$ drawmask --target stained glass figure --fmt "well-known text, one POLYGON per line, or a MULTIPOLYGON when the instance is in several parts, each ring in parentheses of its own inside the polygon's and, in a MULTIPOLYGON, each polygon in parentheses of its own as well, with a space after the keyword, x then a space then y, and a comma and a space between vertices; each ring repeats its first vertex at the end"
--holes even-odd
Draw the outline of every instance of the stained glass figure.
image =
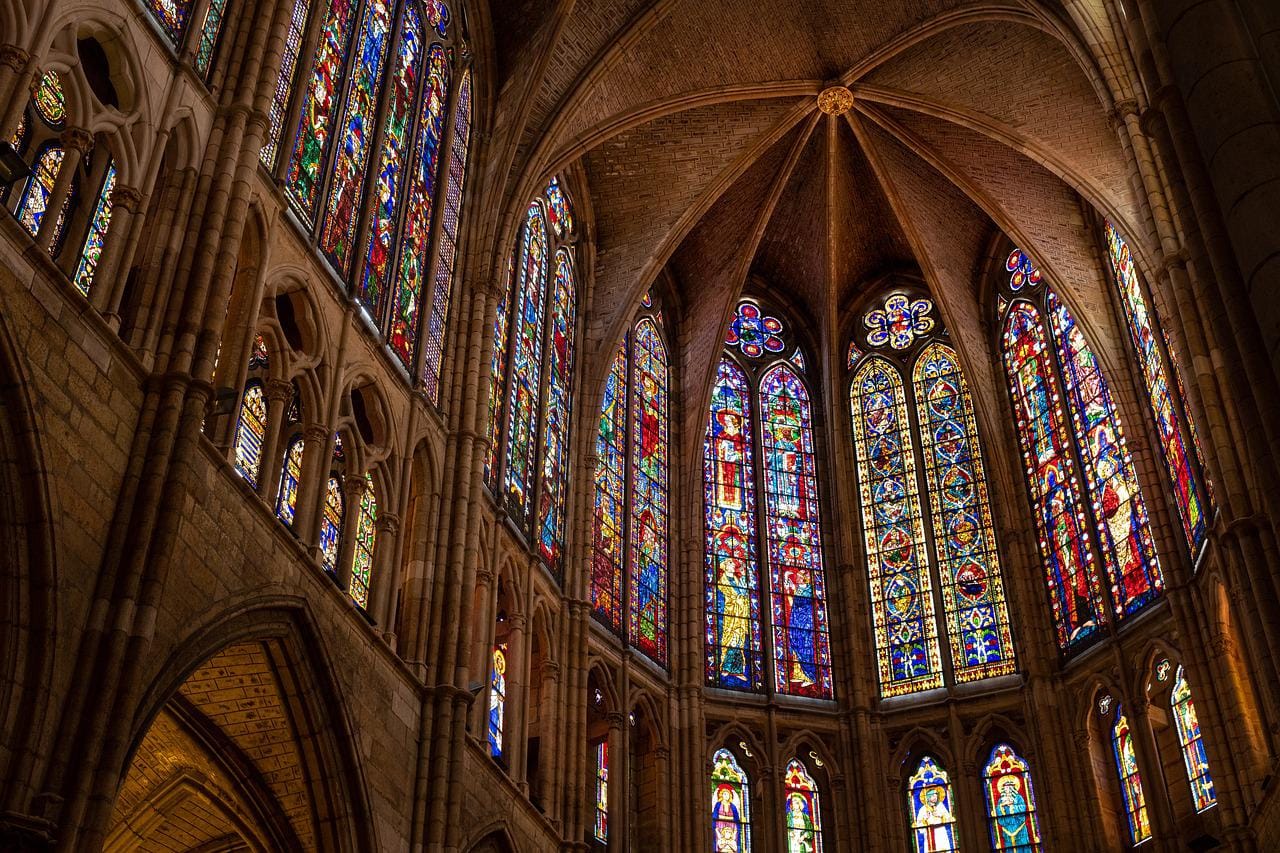
MULTIPOLYGON (((51 143, 45 145, 37 156, 30 175, 27 180, 16 211, 17 219, 33 238, 38 234, 57 176, 62 164, 64 152, 59 145, 51 143)), ((58 215, 57 225, 51 248, 58 246, 72 197, 70 192, 58 215)))
POLYGON ((755 491, 752 441, 753 429, 748 385, 745 373, 729 358, 721 358, 712 392, 708 429, 704 445, 704 473, 706 540, 706 638, 708 683, 714 686, 745 690, 757 689, 762 685, 761 637, 755 529, 755 491))
MULTIPOLYGON (((1147 398, 1156 426, 1166 470, 1170 478, 1184 535, 1192 556, 1198 554, 1206 535, 1206 514, 1198 484, 1197 474, 1188 450, 1160 350, 1159 339, 1155 331, 1159 324, 1155 311, 1149 310, 1140 280, 1127 243, 1111 223, 1107 221, 1106 230, 1111 268, 1120 294, 1130 339, 1138 356, 1147 393, 1147 398)), ((1181 412, 1189 424, 1189 413, 1181 412)))
POLYGON ((32 94, 32 102, 38 115, 51 129, 58 130, 64 126, 66 118, 66 107, 65 96, 61 78, 58 72, 50 71, 41 76, 32 94))
POLYGON ((781 364, 769 370, 761 379, 759 388, 768 562, 770 568, 775 688, 780 693, 830 698, 832 692, 819 511, 810 404, 807 389, 789 365, 781 364))
MULTIPOLYGON (((490 444, 486 450, 483 471, 485 484, 492 490, 496 489, 498 473, 498 455, 502 447, 502 422, 504 379, 507 374, 509 312, 514 301, 515 271, 515 259, 513 255, 508 258, 505 289, 498 304, 494 324, 494 334, 489 377, 489 394, 487 412, 487 432, 490 444)), ((522 238, 522 245, 526 244, 527 238, 522 238)), ((526 219, 525 228, 529 225, 526 219)))
POLYGON ((864 316, 864 325, 869 331, 867 339, 868 344, 874 347, 889 345, 892 349, 901 350, 909 348, 916 338, 930 332, 935 326, 934 320, 927 315, 934 309, 931 300, 925 298, 911 299, 902 294, 891 294, 882 306, 873 309, 864 316))
POLYGON ((804 766, 798 759, 793 758, 788 763, 784 777, 785 822, 787 847, 785 853, 823 853, 822 828, 817 785, 804 766))
POLYGON ((176 47, 181 40, 185 30, 191 9, 191 0, 147 0, 147 4, 153 17, 172 45, 176 47))
POLYGON ((298 436, 291 440, 287 447, 276 504, 276 516, 287 525, 292 526, 295 518, 304 444, 302 437, 298 436))
POLYGON ((562 238, 573 231, 574 223, 572 209, 564 193, 557 177, 552 177, 546 189, 545 194, 548 204, 547 214, 556 237, 562 238))
POLYGON ((363 608, 367 608, 376 537, 377 505, 372 475, 366 474, 364 491, 360 499, 355 538, 351 579, 349 589, 349 593, 356 604, 363 608))
POLYGON ((1015 248, 1008 257, 1006 263, 1006 270, 1011 274, 1009 282, 1010 290, 1016 293, 1025 287, 1034 288, 1040 283, 1042 276, 1039 270, 1028 255, 1020 250, 1015 248))
POLYGON ((28 113, 24 110, 19 119, 18 125, 15 130, 9 141, 12 148, 19 153, 23 153, 26 146, 27 134, 29 127, 28 113))
POLYGON ((1017 853, 1039 853, 1041 838, 1031 774, 1027 762, 1018 756, 1010 744, 997 744, 993 749, 983 773, 983 780, 992 847, 996 851, 1013 851, 1017 853))
POLYGON ((956 682, 962 682, 1014 672, 1015 662, 985 474, 971 398, 954 350, 935 341, 918 355, 913 374, 913 387, 931 510, 931 521, 956 682))
POLYGON ((942 669, 924 535, 913 447, 902 381, 896 368, 881 357, 865 359, 854 378, 851 390, 853 430, 881 693, 888 697, 942 686, 942 669))
POLYGON ((1067 435, 1067 418, 1046 332, 1039 310, 1026 301, 1017 301, 1010 307, 1003 331, 1003 353, 1036 521, 1039 545, 1046 573, 1059 646, 1065 650, 1093 636, 1105 619, 1103 596, 1094 566, 1094 553, 1087 538, 1081 489, 1067 435))
POLYGON ((621 633, 623 605, 624 523, 626 516, 626 486, 627 384, 628 352, 625 342, 615 355, 606 381, 596 442, 597 464, 595 474, 591 587, 593 614, 613 631, 621 633))
POLYGON ((507 441, 505 491, 512 517, 523 527, 527 525, 532 494, 531 474, 534 460, 537 406, 541 384, 544 309, 547 280, 547 233, 541 205, 535 202, 527 209, 514 318, 511 376, 508 404, 509 422, 507 441))
POLYGON ((670 448, 668 414, 669 375, 666 349, 658 329, 651 318, 642 318, 634 328, 632 376, 632 438, 630 558, 631 562, 629 624, 629 640, 638 649, 660 665, 667 662, 667 616, 669 509, 669 464, 670 448))
POLYGON ((1131 843, 1136 845, 1150 838, 1151 832, 1141 778, 1136 758, 1131 729, 1121 707, 1117 706, 1116 717, 1112 732, 1113 751, 1125 809, 1131 843))
POLYGON ((269 357, 265 341, 262 335, 256 333, 251 349, 248 364, 249 370, 265 370, 269 365, 269 357))
POLYGON ((342 535, 342 526, 345 504, 344 492, 337 476, 330 476, 327 481, 320 533, 320 546, 323 564, 327 571, 336 574, 339 548, 342 535))
POLYGON ((116 183, 116 171, 114 163, 108 163, 106 174, 94 210, 79 261, 72 281, 83 295, 88 296, 92 283, 105 243, 113 208, 112 194, 116 183))
POLYGON ((608 844, 608 778, 609 774, 608 753, 608 741, 602 741, 596 745, 595 756, 595 799, 593 837, 602 844, 608 844))
POLYGON ((848 348, 846 362, 847 369, 853 369, 864 354, 862 350, 858 347, 856 343, 851 341, 848 348))
POLYGON ((765 352, 778 353, 783 352, 784 344, 782 339, 783 325, 779 319, 771 316, 765 316, 753 301, 743 300, 739 305, 726 337, 726 345, 739 347, 743 354, 753 358, 762 356, 765 352))
POLYGON ((1151 536, 1144 500, 1125 442, 1120 417, 1099 364, 1066 305, 1050 289, 1047 301, 1079 451, 1087 478, 1093 512, 1103 543, 1104 564, 1110 581, 1113 606, 1118 617, 1134 614, 1157 597, 1164 585, 1151 536))
POLYGON ((443 202, 444 206, 438 245, 438 259, 427 326, 422 378, 424 391, 433 403, 438 403, 439 383, 456 260, 458 231, 466 172, 471 120, 471 74, 469 70, 463 74, 455 107, 451 143, 451 157, 443 202))
POLYGON ((286 33, 280 71, 268 111, 268 124, 263 145, 260 152, 260 160, 268 170, 274 170, 290 96, 293 90, 306 22, 311 0, 294 0, 288 29, 286 33))
POLYGON ((1216 805, 1216 795, 1196 711, 1192 699, 1191 690, 1185 675, 1184 668, 1180 665, 1177 670, 1171 695, 1171 705, 1194 805, 1197 812, 1203 812, 1216 805))
POLYGON ((550 311, 547 385, 542 415, 543 433, 538 518, 539 539, 538 544, 539 553, 545 565, 558 574, 562 564, 565 520, 565 506, 569 458, 569 427, 576 314, 574 274, 568 251, 560 248, 556 255, 556 272, 551 298, 550 311))
POLYGON ((729 750, 723 748, 714 753, 711 777, 711 816, 714 853, 748 853, 752 850, 751 841, 749 778, 729 750))
POLYGON ((947 773, 938 767, 933 757, 925 756, 921 760, 915 772, 908 781, 908 806, 916 853, 941 853, 958 849, 952 803, 952 788, 947 773))
POLYGON ((312 222, 318 202, 321 183, 321 169, 327 153, 343 77, 343 68, 351 40, 357 4, 354 0, 329 0, 325 8, 323 29, 317 45, 311 78, 304 93, 285 182, 287 194, 296 211, 308 224, 312 222))
POLYGON ((504 750, 504 725, 506 693, 506 679, 505 675, 507 666, 506 654, 507 648, 505 643, 497 645, 493 650, 492 658, 488 723, 488 740, 492 757, 501 757, 504 750))
POLYGON ((247 384, 242 400, 235 435, 235 469, 253 488, 257 487, 262 455, 262 446, 265 435, 267 420, 267 411, 262 383, 257 380, 250 380, 247 384))
POLYGON ((450 81, 450 67, 440 45, 433 45, 428 52, 428 71, 421 99, 414 144, 409 162, 408 184, 395 281, 390 294, 391 301, 387 339, 393 351, 407 368, 412 366, 418 338, 421 301, 429 296, 426 284, 432 212, 437 190, 441 139, 443 131, 445 103, 450 81))
POLYGON ((423 6, 427 22, 435 31, 438 36, 444 37, 451 19, 448 7, 442 0, 423 0, 423 6))
POLYGON ((200 31, 200 38, 195 59, 196 70, 202 75, 207 75, 210 69, 213 55, 222 26, 224 20, 227 0, 210 0, 200 31))
POLYGON ((320 250, 344 278, 350 272, 356 224, 359 215, 376 123, 375 115, 392 28, 392 13, 390 0, 366 0, 354 55, 350 84, 345 100, 335 154, 330 168, 328 200, 319 237, 320 250))

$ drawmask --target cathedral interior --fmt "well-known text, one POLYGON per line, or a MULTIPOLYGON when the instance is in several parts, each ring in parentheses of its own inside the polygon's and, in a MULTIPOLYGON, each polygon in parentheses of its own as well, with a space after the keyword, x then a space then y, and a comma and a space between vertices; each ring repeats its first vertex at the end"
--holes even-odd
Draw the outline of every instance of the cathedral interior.
POLYGON ((0 743, 0 851, 772 853, 1280 850, 1280 3, 1258 0, 10 0, 0 5, 0 743))

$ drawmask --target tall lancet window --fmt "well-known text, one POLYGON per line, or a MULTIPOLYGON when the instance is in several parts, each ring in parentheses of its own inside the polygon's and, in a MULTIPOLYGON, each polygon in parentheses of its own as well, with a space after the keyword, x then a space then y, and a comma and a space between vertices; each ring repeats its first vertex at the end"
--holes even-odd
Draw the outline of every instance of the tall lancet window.
POLYGON ((1029 766, 1009 744, 996 744, 983 771, 983 780, 992 847, 996 851, 1012 851, 1016 853, 1037 853, 1042 849, 1036 800, 1029 766))
POLYGON ((1194 805, 1197 812, 1205 811, 1216 805, 1216 795, 1196 711, 1192 698, 1191 689, 1185 675, 1184 666, 1178 665, 1171 695, 1171 706, 1194 805))
POLYGON ((973 404, 958 358, 927 297, 899 291, 880 298, 866 314, 849 350, 851 415, 881 693, 888 697, 1011 673, 1016 664, 973 404))
POLYGON ((1011 275, 1000 298, 1003 327, 1003 354, 1060 648, 1070 652, 1098 635, 1112 612, 1118 621, 1136 613, 1161 595, 1163 578, 1151 537, 1146 507, 1124 436, 1121 420, 1103 371, 1072 312, 1048 284, 1027 254, 1015 248, 1005 264, 1011 275))
POLYGON ((785 357, 787 332, 779 318, 768 316, 754 300, 739 303, 714 380, 704 451, 706 590, 706 677, 711 686, 758 691, 826 698, 832 697, 832 686, 818 489, 810 395, 799 364, 785 357), (759 564, 758 553, 767 560, 763 571, 759 564))
POLYGON ((1111 735, 1112 751, 1119 782, 1121 797, 1125 811, 1130 842, 1136 845, 1151 838, 1151 831, 1142 780, 1137 761, 1132 731, 1126 716, 1117 704, 1111 735))
POLYGON ((959 850, 953 801, 953 790, 947 772, 939 767, 932 756, 922 757, 914 773, 908 781, 907 792, 910 825, 912 833, 913 849, 917 853, 942 853, 959 850))
POLYGON ((514 257, 508 268, 506 291, 498 307, 490 380, 489 425, 490 447, 485 462, 485 481, 547 567, 558 576, 564 561, 565 505, 569 473, 569 455, 577 321, 576 250, 572 208, 557 178, 552 179, 542 193, 527 206, 514 257))
POLYGON ((784 808, 787 846, 787 853, 823 853, 823 834, 817 782, 809 775, 804 764, 797 758, 792 758, 786 768, 784 778, 784 808))
POLYGON ((711 780, 712 851, 732 851, 736 853, 752 853, 752 830, 750 814, 750 789, 748 776, 730 750, 721 748, 713 757, 711 780))
POLYGON ((597 437, 592 546, 591 591, 594 617, 616 633, 625 633, 626 641, 659 664, 667 663, 667 594, 669 551, 669 408, 670 373, 661 312, 653 307, 653 299, 646 294, 638 318, 615 355, 605 385, 597 437))

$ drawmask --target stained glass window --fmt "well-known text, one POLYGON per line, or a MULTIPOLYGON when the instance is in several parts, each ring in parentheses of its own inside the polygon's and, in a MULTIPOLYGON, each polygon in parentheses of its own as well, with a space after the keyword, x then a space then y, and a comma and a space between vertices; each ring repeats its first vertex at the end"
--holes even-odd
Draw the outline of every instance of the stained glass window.
POLYGON ((756 303, 744 299, 739 305, 726 337, 726 345, 738 347, 747 356, 753 358, 759 357, 766 353, 781 353, 785 344, 780 336, 783 328, 781 321, 775 317, 765 315, 756 303))
POLYGON ((530 476, 534 460, 537 405, 541 380, 545 292, 547 283, 547 233, 541 205, 535 202, 527 209, 514 318, 511 377, 508 405, 509 423, 507 440, 505 490, 512 516, 523 526, 527 524, 532 487, 530 476))
MULTIPOLYGON (((1193 556, 1198 553, 1206 535, 1206 515, 1194 467, 1184 439, 1178 410, 1170 388, 1156 330, 1159 326, 1155 312, 1149 309, 1128 244, 1109 221, 1105 226, 1111 266, 1121 298, 1130 339, 1137 353, 1147 393, 1147 399, 1158 431, 1163 459, 1174 489, 1174 495, 1184 535, 1193 556)), ((1183 414, 1189 424, 1191 418, 1184 410, 1183 414)))
POLYGON ((83 295, 88 296, 92 281, 104 247, 113 207, 112 195, 116 182, 116 171, 114 163, 109 162, 106 173, 89 226, 84 245, 72 282, 83 295))
POLYGON ((548 218, 557 237, 563 237, 573 230, 573 214, 557 177, 552 177, 545 192, 548 203, 548 218))
POLYGON ((918 853, 941 853, 958 849, 953 808, 952 787, 947 773, 938 767, 933 757, 925 756, 921 760, 915 772, 908 781, 908 805, 914 841, 914 850, 918 853))
POLYGON ((998 744, 993 749, 983 773, 983 780, 992 847, 995 851, 1013 851, 1017 853, 1038 853, 1041 840, 1036 802, 1030 770, 1025 760, 1019 757, 1009 744, 998 744))
POLYGON ((787 845, 785 853, 823 853, 823 837, 817 785, 799 760, 793 758, 787 765, 784 778, 785 820, 787 845))
POLYGON ((286 34, 280 72, 268 111, 268 126, 260 155, 261 162, 269 169, 274 170, 289 101, 293 89, 309 7, 309 0, 294 0, 288 29, 286 34))
POLYGON ((1051 290, 1047 298, 1080 454, 1089 481, 1094 517, 1098 521, 1115 610, 1118 616, 1135 613, 1157 596, 1164 585, 1151 537, 1145 504, 1125 442, 1119 415, 1098 362, 1070 312, 1051 290))
POLYGON ((712 392, 709 421, 704 447, 705 514, 706 526, 706 641, 708 682, 715 686, 752 690, 762 686, 761 637, 755 530, 755 491, 752 442, 753 428, 748 383, 744 371, 728 358, 721 358, 712 392))
POLYGON ((323 30, 317 45, 311 78, 305 90, 285 183, 288 197, 301 217, 308 223, 312 222, 319 198, 322 168, 338 105, 344 63, 351 39, 357 4, 355 0, 329 0, 325 13, 323 30))
POLYGON ((393 351, 407 368, 412 365, 417 344, 421 300, 429 295, 425 285, 427 269, 433 204, 436 196, 441 137, 443 132, 445 103, 449 84, 450 65, 440 45, 433 45, 428 53, 428 70, 416 125, 415 141, 409 163, 408 186, 395 283, 390 295, 391 302, 387 339, 393 351))
POLYGON ((304 444, 302 437, 297 435, 288 445, 282 470, 276 506, 276 516, 287 525, 292 526, 295 518, 304 444))
POLYGON ((55 130, 60 129, 64 125, 66 118, 66 109, 65 96, 60 75, 56 72, 50 71, 41 76, 32 95, 32 101, 37 113, 44 122, 55 130))
POLYGON ((431 299, 431 311, 428 318, 426 348, 423 361, 423 389, 433 402, 438 402, 439 384, 445 333, 450 305, 457 249, 457 239, 463 191, 465 182, 471 119, 471 75, 469 69, 463 75, 455 108, 451 141, 451 156, 443 201, 444 206, 438 248, 438 260, 431 299))
POLYGON ((506 644, 500 644, 492 651, 492 659, 489 706, 488 737, 492 757, 500 757, 504 752, 504 725, 506 690, 506 644))
POLYGON ((904 294, 891 294, 881 306, 870 310, 864 317, 864 324, 868 331, 867 343, 874 347, 887 345, 896 350, 908 349, 917 337, 929 333, 935 326, 934 320, 927 315, 933 310, 932 301, 926 298, 910 299, 904 294))
POLYGON ((851 402, 855 447, 881 691, 886 697, 942 686, 942 670, 925 543, 915 459, 902 380, 896 368, 879 356, 866 359, 853 379, 851 402))
POLYGON ((29 126, 28 113, 24 110, 19 118, 19 122, 10 140, 10 144, 12 148, 21 153, 25 150, 27 133, 29 126))
POLYGON ((324 568, 333 574, 337 572, 338 554, 341 542, 345 500, 341 483, 337 476, 330 476, 327 481, 320 533, 320 546, 324 568))
POLYGON ((852 370, 864 354, 861 348, 854 342, 850 342, 846 359, 846 368, 852 370))
MULTIPOLYGON (((489 445, 486 450, 484 465, 484 481, 491 490, 495 489, 498 473, 498 458, 502 445, 502 424, 501 415, 503 411, 502 397, 504 386, 503 381, 507 374, 509 312, 514 301, 515 273, 515 258, 512 254, 508 259, 506 274, 506 285, 497 307, 490 367, 487 430, 489 445)), ((529 228, 527 218, 524 228, 529 228)))
POLYGON ((594 838, 602 844, 608 844, 608 778, 609 774, 608 751, 608 741, 602 741, 596 745, 595 756, 595 800, 593 834, 594 838))
POLYGON ((1131 843, 1136 845, 1151 837, 1151 832, 1139 768, 1137 763, 1132 734, 1127 718, 1118 705, 1116 712, 1116 718, 1112 732, 1112 746, 1126 814, 1131 843))
POLYGON ((539 553, 547 567, 558 573, 561 565, 565 520, 565 502, 569 453, 569 418, 571 410, 571 392, 575 319, 575 290, 572 266, 567 249, 560 249, 556 255, 556 272, 550 308, 550 348, 547 367, 547 386, 542 414, 543 432, 538 518, 539 540, 539 553))
MULTIPOLYGON (((34 238, 38 234, 64 155, 63 149, 55 144, 46 144, 38 155, 27 180, 17 208, 17 219, 34 238)), ((70 192, 58 215, 57 225, 51 248, 58 246, 72 196, 70 192)))
POLYGON ((771 586, 775 688, 780 693, 830 698, 832 691, 818 498, 809 395, 801 380, 788 364, 772 367, 761 379, 759 389, 767 539, 771 586))
POLYGON ((261 464, 262 446, 266 429, 267 412, 262 382, 252 379, 247 385, 243 397, 236 429, 235 444, 235 467, 238 473, 252 486, 256 488, 261 464))
POLYGON ((355 44, 354 63, 341 121, 336 150, 329 179, 329 195, 319 239, 320 249, 343 277, 350 272, 356 223, 360 210, 369 157, 376 126, 376 109, 392 27, 392 13, 390 0, 366 0, 359 37, 355 44))
POLYGON ((176 46, 182 38, 191 9, 191 0, 147 0, 148 6, 154 18, 171 43, 176 46))
POLYGON ((669 517, 668 492, 669 437, 668 430, 668 395, 669 381, 666 350, 657 327, 651 319, 643 318, 635 325, 632 372, 632 492, 630 541, 631 545, 630 642, 657 663, 665 664, 667 659, 666 627, 667 622, 668 539, 669 517))
POLYGON ((1178 736, 1194 804, 1197 812, 1202 812, 1216 805, 1216 795, 1196 711, 1192 699, 1190 687, 1185 676, 1184 668, 1179 665, 1171 694, 1171 703, 1178 736))
POLYGON ((367 607, 376 538, 377 505, 372 476, 366 474, 365 489, 360 501, 355 538, 352 571, 349 592, 353 600, 362 608, 367 607))
POLYGON ((622 631, 624 542, 623 526, 626 515, 626 493, 627 380, 628 352, 625 342, 616 353, 606 380, 596 443, 597 458, 593 510, 593 537, 591 587, 593 614, 616 633, 622 631))
POLYGON ((200 32, 200 37, 195 60, 195 65, 198 72, 203 75, 207 74, 210 69, 213 55, 224 19, 227 0, 210 0, 200 32))
POLYGON ((711 808, 714 851, 732 851, 736 853, 748 853, 752 850, 751 835, 749 780, 744 770, 740 767, 732 753, 726 749, 720 749, 713 755, 711 808))
POLYGON ((1105 616, 1103 596, 1094 567, 1094 554, 1086 535, 1081 486, 1067 437, 1067 423, 1060 386, 1053 367, 1049 340, 1039 311, 1030 303, 1019 300, 1010 307, 1003 333, 1003 355, 1014 405, 1015 416, 1035 513, 1039 544, 1043 560, 1060 648, 1069 649, 1097 632, 1105 616))
POLYGON ((950 641, 953 670, 958 683, 1013 672, 1015 663, 984 470, 971 398, 954 350, 935 341, 918 355, 913 374, 913 387, 931 510, 931 523, 950 641))

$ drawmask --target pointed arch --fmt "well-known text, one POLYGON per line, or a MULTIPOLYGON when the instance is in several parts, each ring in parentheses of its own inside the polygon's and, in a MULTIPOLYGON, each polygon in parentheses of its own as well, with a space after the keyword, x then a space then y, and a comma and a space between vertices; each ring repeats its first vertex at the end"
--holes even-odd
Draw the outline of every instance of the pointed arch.
POLYGON ((568 484, 570 421, 576 322, 576 289, 574 271, 568 250, 561 247, 555 254, 555 275, 549 303, 547 381, 542 411, 542 441, 537 522, 539 554, 546 566, 558 576, 562 567, 566 501, 568 484))
POLYGON ((667 353, 660 331, 650 317, 642 317, 634 327, 633 337, 631 389, 631 493, 630 564, 629 641, 654 661, 664 665, 667 661, 667 598, 669 546, 669 394, 670 382, 667 353))
POLYGON ((626 460, 629 355, 628 342, 624 341, 615 354, 605 384, 595 448, 597 459, 594 483, 591 591, 593 615, 616 634, 623 630, 623 583, 627 487, 626 460))
POLYGON ((712 827, 715 849, 736 851, 736 853, 752 853, 752 840, 750 808, 750 780, 730 749, 721 748, 713 755, 711 777, 711 801, 712 827))
POLYGON ((920 853, 941 853, 958 849, 953 790, 948 774, 940 767, 931 755, 924 755, 916 766, 916 770, 907 782, 907 796, 909 820, 913 839, 913 849, 920 853))
POLYGON ((983 782, 992 848, 996 851, 1014 851, 1018 853, 1039 853, 1041 840, 1036 800, 1029 764, 1007 743, 998 743, 993 748, 983 770, 983 782))
POLYGON ((784 817, 788 853, 824 853, 819 787, 802 761, 793 757, 786 766, 783 779, 784 817))
POLYGON ((1176 729, 1194 805, 1197 812, 1204 812, 1216 805, 1217 798, 1195 706, 1192 700, 1191 689, 1186 677, 1184 666, 1180 664, 1177 669, 1170 700, 1176 729))
POLYGON ((1130 842, 1135 845, 1150 838, 1151 832, 1142 781, 1137 762, 1132 731, 1121 706, 1117 705, 1111 733, 1112 751, 1119 780, 1122 799, 1126 815, 1130 842))

